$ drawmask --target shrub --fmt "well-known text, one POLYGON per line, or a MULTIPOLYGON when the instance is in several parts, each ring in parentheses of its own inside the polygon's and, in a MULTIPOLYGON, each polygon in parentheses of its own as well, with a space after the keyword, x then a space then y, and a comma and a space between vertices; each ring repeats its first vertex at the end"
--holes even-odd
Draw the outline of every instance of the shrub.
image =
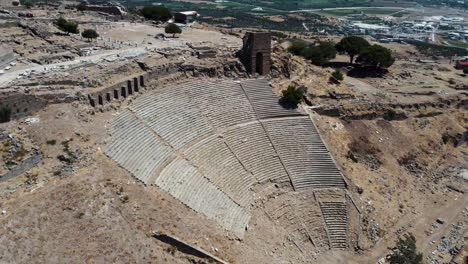
POLYGON ((318 46, 317 46, 323 59, 327 62, 330 60, 335 58, 337 53, 335 46, 335 44, 331 42, 320 42, 318 46))
POLYGON ((49 145, 56 145, 57 141, 54 139, 55 140, 49 140, 45 142, 49 145))
POLYGON ((314 64, 320 66, 326 63, 326 60, 325 60, 320 52, 319 48, 315 47, 309 47, 305 49, 304 49, 302 53, 302 55, 305 59, 309 60, 314 64))
POLYGON ((389 109, 384 112, 383 117, 385 120, 390 121, 395 120, 397 118, 397 114, 395 110, 391 109, 389 109))
POLYGON ((306 90, 306 88, 302 86, 298 87, 294 86, 295 85, 289 85, 287 89, 282 91, 282 98, 281 102, 284 107, 289 108, 297 108, 298 104, 300 104, 303 100, 306 90))
POLYGON ((70 21, 68 21, 64 18, 63 17, 59 17, 55 22, 56 27, 62 31, 66 32, 68 34, 70 33, 77 34, 79 33, 78 26, 78 24, 74 22, 70 21))
POLYGON ((403 238, 399 237, 395 248, 389 258, 389 262, 392 264, 422 264, 423 256, 422 254, 417 252, 416 244, 416 240, 414 236, 410 233, 411 234, 405 234, 403 238))
POLYGON ((9 122, 11 119, 11 109, 3 107, 1 108, 0 109, 0 123, 2 123, 9 122))
POLYGON ((331 75, 337 80, 341 81, 345 78, 344 77, 340 70, 338 69, 336 69, 331 75))
POLYGON ((306 42, 302 41, 297 41, 292 44, 292 46, 287 50, 291 53, 302 56, 306 59, 311 61, 315 65, 321 66, 327 63, 331 59, 336 58, 336 50, 333 43, 329 42, 321 42, 316 46, 309 47, 306 42))
POLYGON ((99 37, 99 35, 95 30, 91 29, 86 29, 81 33, 82 37, 86 38, 90 41, 91 39, 95 39, 95 38, 99 37))
POLYGON ((295 55, 303 55, 304 52, 307 47, 307 43, 306 43, 303 41, 296 41, 292 43, 292 44, 288 49, 289 52, 295 55))
POLYGON ((173 37, 175 37, 175 34, 179 34, 183 32, 182 31, 180 27, 173 23, 168 24, 165 28, 165 33, 169 34, 173 34, 173 37))
POLYGON ((172 18, 172 16, 171 12, 167 7, 163 6, 146 6, 140 11, 141 15, 147 19, 156 21, 165 22, 172 18))

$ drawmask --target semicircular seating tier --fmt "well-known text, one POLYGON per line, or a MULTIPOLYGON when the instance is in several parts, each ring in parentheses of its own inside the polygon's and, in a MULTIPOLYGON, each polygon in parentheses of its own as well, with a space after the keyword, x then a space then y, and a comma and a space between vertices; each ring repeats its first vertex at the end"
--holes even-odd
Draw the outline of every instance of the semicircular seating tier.
POLYGON ((266 80, 247 80, 242 82, 228 81, 197 81, 175 86, 164 87, 138 98, 126 109, 120 112, 112 122, 110 139, 105 149, 105 153, 140 181, 147 185, 156 185, 192 209, 216 221, 226 229, 242 237, 250 217, 250 209, 255 199, 254 186, 266 182, 279 182, 289 184, 298 192, 326 188, 346 188, 344 178, 327 149, 310 117, 295 110, 283 108, 266 80))

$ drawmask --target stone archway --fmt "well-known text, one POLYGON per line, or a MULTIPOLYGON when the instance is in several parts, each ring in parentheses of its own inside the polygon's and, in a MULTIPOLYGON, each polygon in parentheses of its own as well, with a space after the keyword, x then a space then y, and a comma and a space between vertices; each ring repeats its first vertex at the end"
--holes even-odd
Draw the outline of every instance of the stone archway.
POLYGON ((264 74, 263 70, 264 66, 264 58, 263 53, 259 52, 258 52, 255 57, 255 62, 256 70, 255 70, 258 74, 262 75, 264 74))

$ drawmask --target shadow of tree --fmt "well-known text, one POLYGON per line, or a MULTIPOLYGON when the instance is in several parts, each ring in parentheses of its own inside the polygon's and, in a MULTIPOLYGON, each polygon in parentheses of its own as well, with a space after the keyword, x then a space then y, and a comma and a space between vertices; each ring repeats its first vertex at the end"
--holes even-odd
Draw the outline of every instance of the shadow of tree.
POLYGON ((337 68, 337 69, 345 67, 350 66, 349 62, 333 61, 335 62, 329 62, 323 65, 325 67, 337 68))
POLYGON ((388 70, 382 68, 378 69, 373 67, 367 67, 355 66, 355 68, 348 72, 347 76, 358 78, 381 78, 385 76, 388 72, 388 70))
POLYGON ((297 107, 299 107, 285 98, 283 97, 279 99, 278 102, 283 108, 290 109, 297 109, 297 107))

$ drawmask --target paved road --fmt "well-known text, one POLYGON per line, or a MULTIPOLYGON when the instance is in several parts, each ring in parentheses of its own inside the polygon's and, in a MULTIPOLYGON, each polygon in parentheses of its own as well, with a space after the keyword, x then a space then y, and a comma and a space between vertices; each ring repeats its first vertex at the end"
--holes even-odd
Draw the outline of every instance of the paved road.
POLYGON ((0 76, 0 89, 6 86, 12 81, 26 72, 30 72, 32 71, 39 72, 48 71, 60 66, 69 66, 87 63, 96 63, 106 58, 111 57, 116 55, 125 56, 126 54, 130 55, 131 54, 146 53, 146 48, 152 48, 152 46, 144 46, 119 50, 113 50, 89 56, 80 57, 72 61, 68 61, 62 62, 43 65, 34 65, 20 69, 16 70, 8 71, 1 75, 0 76))

